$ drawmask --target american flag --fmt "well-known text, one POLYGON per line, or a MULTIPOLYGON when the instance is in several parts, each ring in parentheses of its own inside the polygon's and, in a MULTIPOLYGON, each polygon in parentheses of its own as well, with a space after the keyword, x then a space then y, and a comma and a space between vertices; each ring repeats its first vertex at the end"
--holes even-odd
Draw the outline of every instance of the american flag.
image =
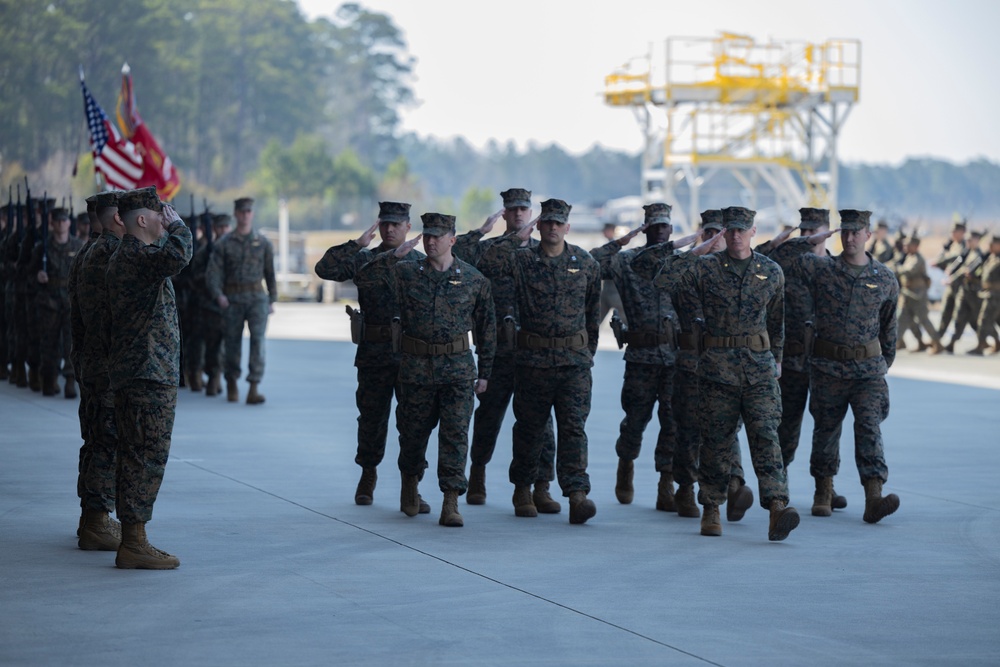
POLYGON ((143 161, 131 142, 123 138, 91 95, 81 75, 81 83, 94 161, 95 170, 101 173, 109 187, 126 190, 135 188, 144 171, 143 161))

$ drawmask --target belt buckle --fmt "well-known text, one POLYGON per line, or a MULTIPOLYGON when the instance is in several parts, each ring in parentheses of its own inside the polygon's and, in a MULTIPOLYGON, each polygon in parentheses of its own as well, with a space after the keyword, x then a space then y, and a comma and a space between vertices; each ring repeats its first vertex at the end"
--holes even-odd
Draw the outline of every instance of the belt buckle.
POLYGON ((866 357, 867 349, 864 347, 859 347, 854 350, 854 361, 863 361, 866 357))

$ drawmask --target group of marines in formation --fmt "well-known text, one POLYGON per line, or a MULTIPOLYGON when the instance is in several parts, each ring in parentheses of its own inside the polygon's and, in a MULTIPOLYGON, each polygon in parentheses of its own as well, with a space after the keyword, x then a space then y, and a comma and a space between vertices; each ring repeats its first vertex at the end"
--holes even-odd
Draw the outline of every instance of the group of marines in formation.
MULTIPOLYGON (((150 545, 145 532, 161 483, 169 452, 180 376, 181 338, 174 280, 194 292, 192 281, 184 282, 192 257, 198 257, 197 285, 214 303, 222 321, 220 337, 226 340, 225 370, 230 400, 237 401, 242 331, 247 320, 260 345, 251 345, 248 404, 264 402, 256 387, 263 373, 263 330, 276 292, 271 244, 252 230, 252 199, 245 198, 235 201, 236 230, 217 239, 213 252, 203 242, 196 255, 192 230, 152 189, 102 192, 87 199, 87 213, 76 222, 85 241, 70 233, 69 214, 63 209, 29 204, 18 212, 16 228, 7 214, 1 236, 6 280, 2 375, 17 385, 52 395, 59 394, 58 374, 65 376, 64 396, 80 399, 79 416, 83 441, 79 456, 77 489, 82 508, 77 534, 80 549, 116 551, 116 566, 125 569, 173 569, 180 559, 150 545), (38 348, 38 359, 32 356, 32 345, 38 348), (50 211, 50 215, 33 215, 35 211, 50 211)), ((209 338, 207 355, 189 340, 197 370, 205 357, 211 383, 220 384, 218 367, 209 364, 219 357, 219 341, 209 338)), ((215 233, 223 232, 229 216, 215 217, 215 233)))
POLYGON ((888 225, 880 220, 869 250, 875 258, 893 268, 901 284, 898 349, 906 349, 902 334, 909 330, 919 345, 913 351, 934 354, 943 352, 954 353, 956 344, 968 326, 976 333, 977 343, 967 354, 981 356, 988 350, 995 354, 1000 352, 1000 338, 996 329, 1000 322, 1000 274, 995 257, 1000 251, 1000 239, 995 235, 989 236, 985 230, 968 228, 967 220, 958 218, 953 221, 949 238, 932 264, 944 273, 944 291, 939 325, 935 327, 930 321, 928 313, 928 291, 931 285, 927 261, 920 252, 920 239, 916 232, 908 236, 901 230, 892 244, 888 239, 888 225), (954 327, 948 344, 943 342, 953 321, 954 327), (985 251, 979 246, 985 241, 988 245, 985 251), (924 331, 930 339, 929 343, 924 340, 924 331))
POLYGON ((656 508, 701 520, 702 535, 721 536, 720 506, 727 504, 727 520, 739 521, 754 502, 745 482, 737 436, 745 427, 762 507, 770 512, 769 540, 784 540, 800 521, 797 511, 789 506, 787 471, 797 447, 806 406, 815 420, 810 467, 816 486, 811 514, 825 517, 848 504, 834 489, 842 424, 848 408, 854 412, 855 458, 865 494, 864 521, 874 524, 899 508, 898 496, 881 491, 888 476, 880 428, 890 408, 885 375, 896 355, 899 283, 893 271, 865 250, 872 235, 869 211, 840 210, 842 254, 830 256, 824 244, 831 235, 829 210, 801 209, 800 238, 788 239, 789 232, 752 249, 755 212, 738 206, 702 212, 699 232, 673 241, 670 205, 646 204, 643 226, 590 251, 566 242, 571 206, 556 198, 542 202, 540 215, 531 221, 531 192, 517 187, 501 193, 504 206, 477 230, 457 236, 452 215, 422 214, 423 233, 408 241, 409 204, 383 201, 377 222, 357 239, 329 248, 315 267, 320 278, 357 283, 360 311, 348 307, 357 354, 358 445, 355 460, 362 470, 354 502, 371 505, 385 448, 392 397, 396 396, 402 511, 411 516, 431 511, 417 489, 426 467, 426 443, 435 424, 439 427, 438 485, 444 496, 440 525, 463 526, 457 499, 465 492, 471 505, 486 503, 486 473, 510 400, 514 400, 513 455, 509 470, 515 516, 526 517, 562 511, 549 489, 554 479, 569 502, 569 523, 581 524, 596 515, 587 468, 586 421, 591 408, 593 360, 601 317, 601 279, 615 282, 624 307, 613 326, 620 347, 626 346, 615 497, 625 505, 634 499, 633 475, 643 433, 656 407, 660 428, 653 459, 659 478, 656 508), (623 249, 639 232, 647 238, 643 248, 623 249), (507 225, 503 235, 487 237, 501 216, 507 225), (422 238, 425 255, 415 249, 422 238))

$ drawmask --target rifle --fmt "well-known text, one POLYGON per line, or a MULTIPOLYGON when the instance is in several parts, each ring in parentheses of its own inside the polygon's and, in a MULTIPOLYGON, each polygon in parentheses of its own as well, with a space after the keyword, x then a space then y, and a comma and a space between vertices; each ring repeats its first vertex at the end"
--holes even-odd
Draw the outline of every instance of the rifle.
POLYGON ((206 240, 207 253, 210 258, 214 245, 212 224, 212 220, 208 204, 207 203, 207 199, 203 199, 203 205, 204 209, 201 218, 202 223, 206 240))
POLYGON ((42 225, 41 232, 42 254, 42 271, 47 272, 47 261, 49 217, 47 192, 43 192, 42 209, 42 225))
POLYGON ((24 231, 23 227, 24 217, 24 210, 21 202, 20 183, 17 187, 16 222, 16 231, 19 241, 23 239, 24 231))
MULTIPOLYGON (((9 185, 9 195, 7 207, 7 224, 4 235, 4 241, 6 241, 11 235, 13 231, 15 214, 13 200, 13 185, 9 185)), ((5 261, 5 258, 0 257, 0 262, 5 261)))

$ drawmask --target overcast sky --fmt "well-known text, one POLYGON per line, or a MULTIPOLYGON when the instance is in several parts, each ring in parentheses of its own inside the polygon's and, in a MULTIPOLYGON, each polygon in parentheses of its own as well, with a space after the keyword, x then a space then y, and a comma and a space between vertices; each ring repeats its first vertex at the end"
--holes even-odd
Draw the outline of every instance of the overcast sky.
MULTIPOLYGON (((595 144, 635 152, 643 146, 638 124, 629 109, 607 107, 602 98, 604 77, 619 65, 673 36, 715 36, 722 30, 748 35, 761 42, 771 39, 821 42, 831 38, 856 38, 862 42, 861 98, 845 125, 839 146, 842 161, 897 164, 906 157, 931 156, 963 163, 981 157, 1000 162, 1000 80, 997 29, 1000 24, 1000 0, 842 0, 836 2, 809 0, 618 0, 603 2, 580 0, 366 0, 361 5, 393 17, 416 60, 415 92, 420 104, 404 113, 403 127, 422 136, 462 136, 480 148, 491 138, 501 141, 556 143, 573 152, 583 152, 595 144)), ((338 4, 327 0, 297 0, 307 17, 331 16, 338 4)))

